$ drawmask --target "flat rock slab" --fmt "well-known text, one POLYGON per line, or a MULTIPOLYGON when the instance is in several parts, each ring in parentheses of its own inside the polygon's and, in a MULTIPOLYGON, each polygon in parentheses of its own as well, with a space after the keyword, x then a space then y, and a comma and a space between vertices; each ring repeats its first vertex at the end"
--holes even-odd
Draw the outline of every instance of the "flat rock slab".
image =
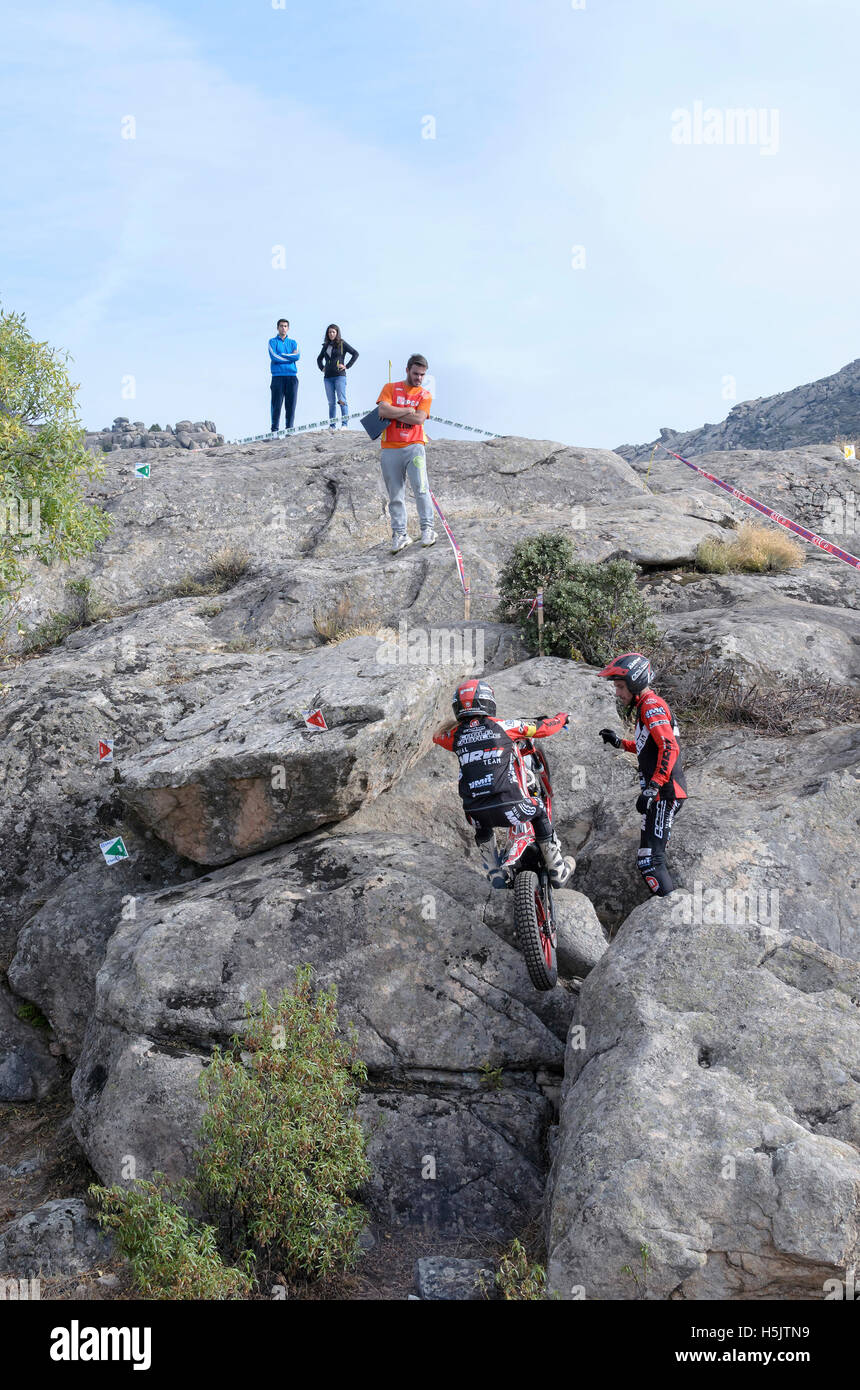
POLYGON ((425 667, 386 660, 386 644, 372 637, 357 637, 297 659, 281 677, 236 682, 235 688, 197 709, 137 757, 123 765, 121 790, 125 801, 177 852, 201 864, 222 864, 294 838, 327 823, 342 819, 395 781, 425 751, 450 699, 450 688, 472 663, 425 667), (307 729, 301 712, 322 708, 327 730, 307 729))
POLYGON ((495 1265, 482 1260, 439 1256, 417 1259, 415 1272, 416 1286, 420 1298, 429 1301, 484 1301, 495 1292, 495 1265))
POLYGON ((622 1299, 822 1298, 826 1278, 841 1277, 860 1255, 857 1213, 860 1188, 860 968, 807 941, 754 925, 729 926, 703 921, 687 894, 646 902, 632 913, 580 991, 580 1025, 568 1046, 560 1126, 548 1195, 548 1288, 563 1298, 622 1299))
POLYGON ((27 1277, 79 1274, 91 1270, 112 1257, 114 1248, 112 1238, 103 1232, 82 1199, 67 1198, 51 1200, 18 1218, 0 1232, 0 1275, 27 1277))
POLYGON ((671 647, 676 654, 708 655, 715 666, 736 669, 745 685, 761 682, 768 685, 781 676, 806 676, 840 685, 854 685, 860 677, 860 612, 785 598, 764 597, 758 600, 735 603, 731 608, 703 609, 664 617, 662 624, 671 647))

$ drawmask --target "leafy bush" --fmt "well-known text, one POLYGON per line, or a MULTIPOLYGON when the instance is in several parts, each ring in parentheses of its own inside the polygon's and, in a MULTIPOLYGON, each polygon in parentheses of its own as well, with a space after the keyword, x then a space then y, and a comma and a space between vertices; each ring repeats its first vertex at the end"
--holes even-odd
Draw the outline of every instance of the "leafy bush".
POLYGON ((499 615, 501 620, 523 624, 539 587, 546 591, 550 585, 566 576, 574 565, 574 548, 570 539, 561 532, 539 534, 516 543, 510 558, 502 571, 499 582, 499 615))
MULTIPOLYGON (((546 1272, 543 1266, 531 1260, 525 1248, 519 1239, 514 1239, 508 1249, 502 1254, 494 1281, 495 1287, 505 1301, 538 1301, 546 1298, 546 1272)), ((484 1293, 489 1298, 490 1293, 482 1276, 481 1281, 484 1293)))
MULTIPOLYGON (((617 559, 599 564, 575 563, 567 577, 552 586, 544 599, 544 644, 548 652, 571 657, 596 665, 603 665, 619 652, 650 646, 660 640, 645 599, 636 587, 637 568, 628 561, 617 559)), ((537 641, 537 628, 535 623, 533 641, 537 641)))
POLYGON ((748 523, 741 526, 731 539, 707 537, 700 542, 696 554, 696 565, 698 569, 713 573, 784 571, 805 564, 805 553, 802 546, 785 533, 760 525, 748 523))
POLYGON ((310 966, 298 969, 293 993, 284 992, 274 1008, 263 993, 259 1015, 252 1018, 249 1009, 246 1033, 234 1041, 233 1052, 217 1050, 201 1080, 201 1092, 207 1099, 195 1184, 209 1212, 220 1220, 231 1249, 248 1244, 289 1276, 322 1276, 355 1260, 367 1214, 352 1195, 369 1174, 364 1135, 356 1113, 360 1083, 366 1079, 366 1068, 338 1032, 335 986, 314 996, 310 966))
POLYGON ((52 613, 24 636, 23 651, 29 655, 43 653, 59 643, 76 627, 73 617, 65 613, 52 613))
POLYGON ((359 1254, 359 1236, 368 1218, 353 1194, 369 1175, 364 1135, 355 1109, 367 1070, 338 1031, 335 987, 314 994, 311 966, 298 968, 293 992, 285 991, 273 1008, 263 992, 258 1015, 246 1004, 247 1027, 225 1051, 217 1047, 199 1085, 207 1105, 200 1131, 193 1178, 171 1186, 162 1174, 128 1188, 90 1189, 101 1203, 100 1222, 116 1232, 121 1249, 131 1261, 138 1286, 149 1297, 231 1298, 248 1296, 252 1272, 277 1268, 289 1278, 320 1277, 352 1264, 359 1254), (205 1225, 192 1211, 210 1219, 205 1225))
POLYGON ((617 559, 597 564, 575 561, 572 543, 561 533, 544 533, 517 543, 500 577, 500 620, 522 623, 524 638, 531 651, 538 651, 538 625, 536 612, 525 616, 539 586, 544 588, 544 616, 543 641, 545 653, 603 665, 617 652, 654 645, 659 639, 646 602, 636 586, 638 571, 629 561, 617 559))
POLYGON ((184 1184, 170 1185, 163 1174, 156 1174, 153 1181, 138 1181, 133 1188, 91 1186, 89 1192, 100 1205, 98 1218, 101 1225, 115 1234, 117 1246, 130 1263, 138 1291, 146 1298, 170 1300, 234 1299, 248 1297, 252 1287, 250 1271, 253 1257, 245 1256, 245 1269, 225 1266, 217 1249, 215 1228, 192 1219, 173 1197, 186 1195, 184 1184))
POLYGON ((76 387, 69 378, 65 355, 31 338, 23 315, 0 311, 0 505, 14 514, 15 524, 0 525, 0 609, 9 603, 25 582, 29 555, 49 565, 54 560, 66 561, 92 550, 111 528, 107 513, 85 501, 81 478, 101 476, 105 465, 85 446, 85 434, 76 413, 76 387), (30 524, 21 524, 22 511, 26 516, 30 524))
POLYGON ((25 1002, 20 1005, 16 1011, 16 1017, 20 1020, 30 1024, 35 1027, 45 1030, 50 1030, 50 1023, 37 1006, 31 1002, 25 1002))

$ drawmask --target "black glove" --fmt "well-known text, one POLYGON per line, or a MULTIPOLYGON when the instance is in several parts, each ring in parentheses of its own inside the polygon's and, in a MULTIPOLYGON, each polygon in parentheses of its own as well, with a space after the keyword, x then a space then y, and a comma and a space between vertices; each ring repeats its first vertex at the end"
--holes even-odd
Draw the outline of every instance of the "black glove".
POLYGON ((617 733, 607 728, 599 730, 599 734, 605 744, 610 744, 616 749, 621 747, 622 740, 617 733))
POLYGON ((653 801, 659 799, 660 793, 660 788, 650 782, 647 787, 641 792, 636 802, 636 811, 643 814, 647 813, 650 806, 653 801))

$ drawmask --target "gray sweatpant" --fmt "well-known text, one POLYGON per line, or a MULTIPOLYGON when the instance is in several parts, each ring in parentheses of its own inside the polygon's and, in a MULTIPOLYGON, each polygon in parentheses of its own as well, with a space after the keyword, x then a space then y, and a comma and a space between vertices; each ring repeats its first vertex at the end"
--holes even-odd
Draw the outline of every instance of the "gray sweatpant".
POLYGON ((432 529, 434 516, 427 475, 425 448, 422 443, 413 443, 400 448, 382 449, 381 454, 381 468, 389 499, 389 509, 393 537, 407 532, 407 515, 405 503, 405 483, 408 476, 415 499, 421 530, 432 529))

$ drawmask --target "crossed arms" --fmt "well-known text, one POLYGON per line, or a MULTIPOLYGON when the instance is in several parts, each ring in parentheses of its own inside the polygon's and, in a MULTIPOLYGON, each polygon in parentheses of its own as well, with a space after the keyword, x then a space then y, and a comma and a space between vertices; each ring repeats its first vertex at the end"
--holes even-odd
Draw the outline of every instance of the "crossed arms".
POLYGON ((272 363, 279 362, 294 362, 300 359, 300 353, 298 350, 293 353, 284 353, 276 351, 270 342, 269 347, 270 359, 272 363))
POLYGON ((405 407, 396 407, 384 402, 380 402, 377 407, 380 418, 393 420, 414 425, 423 424, 428 417, 426 412, 405 407))

